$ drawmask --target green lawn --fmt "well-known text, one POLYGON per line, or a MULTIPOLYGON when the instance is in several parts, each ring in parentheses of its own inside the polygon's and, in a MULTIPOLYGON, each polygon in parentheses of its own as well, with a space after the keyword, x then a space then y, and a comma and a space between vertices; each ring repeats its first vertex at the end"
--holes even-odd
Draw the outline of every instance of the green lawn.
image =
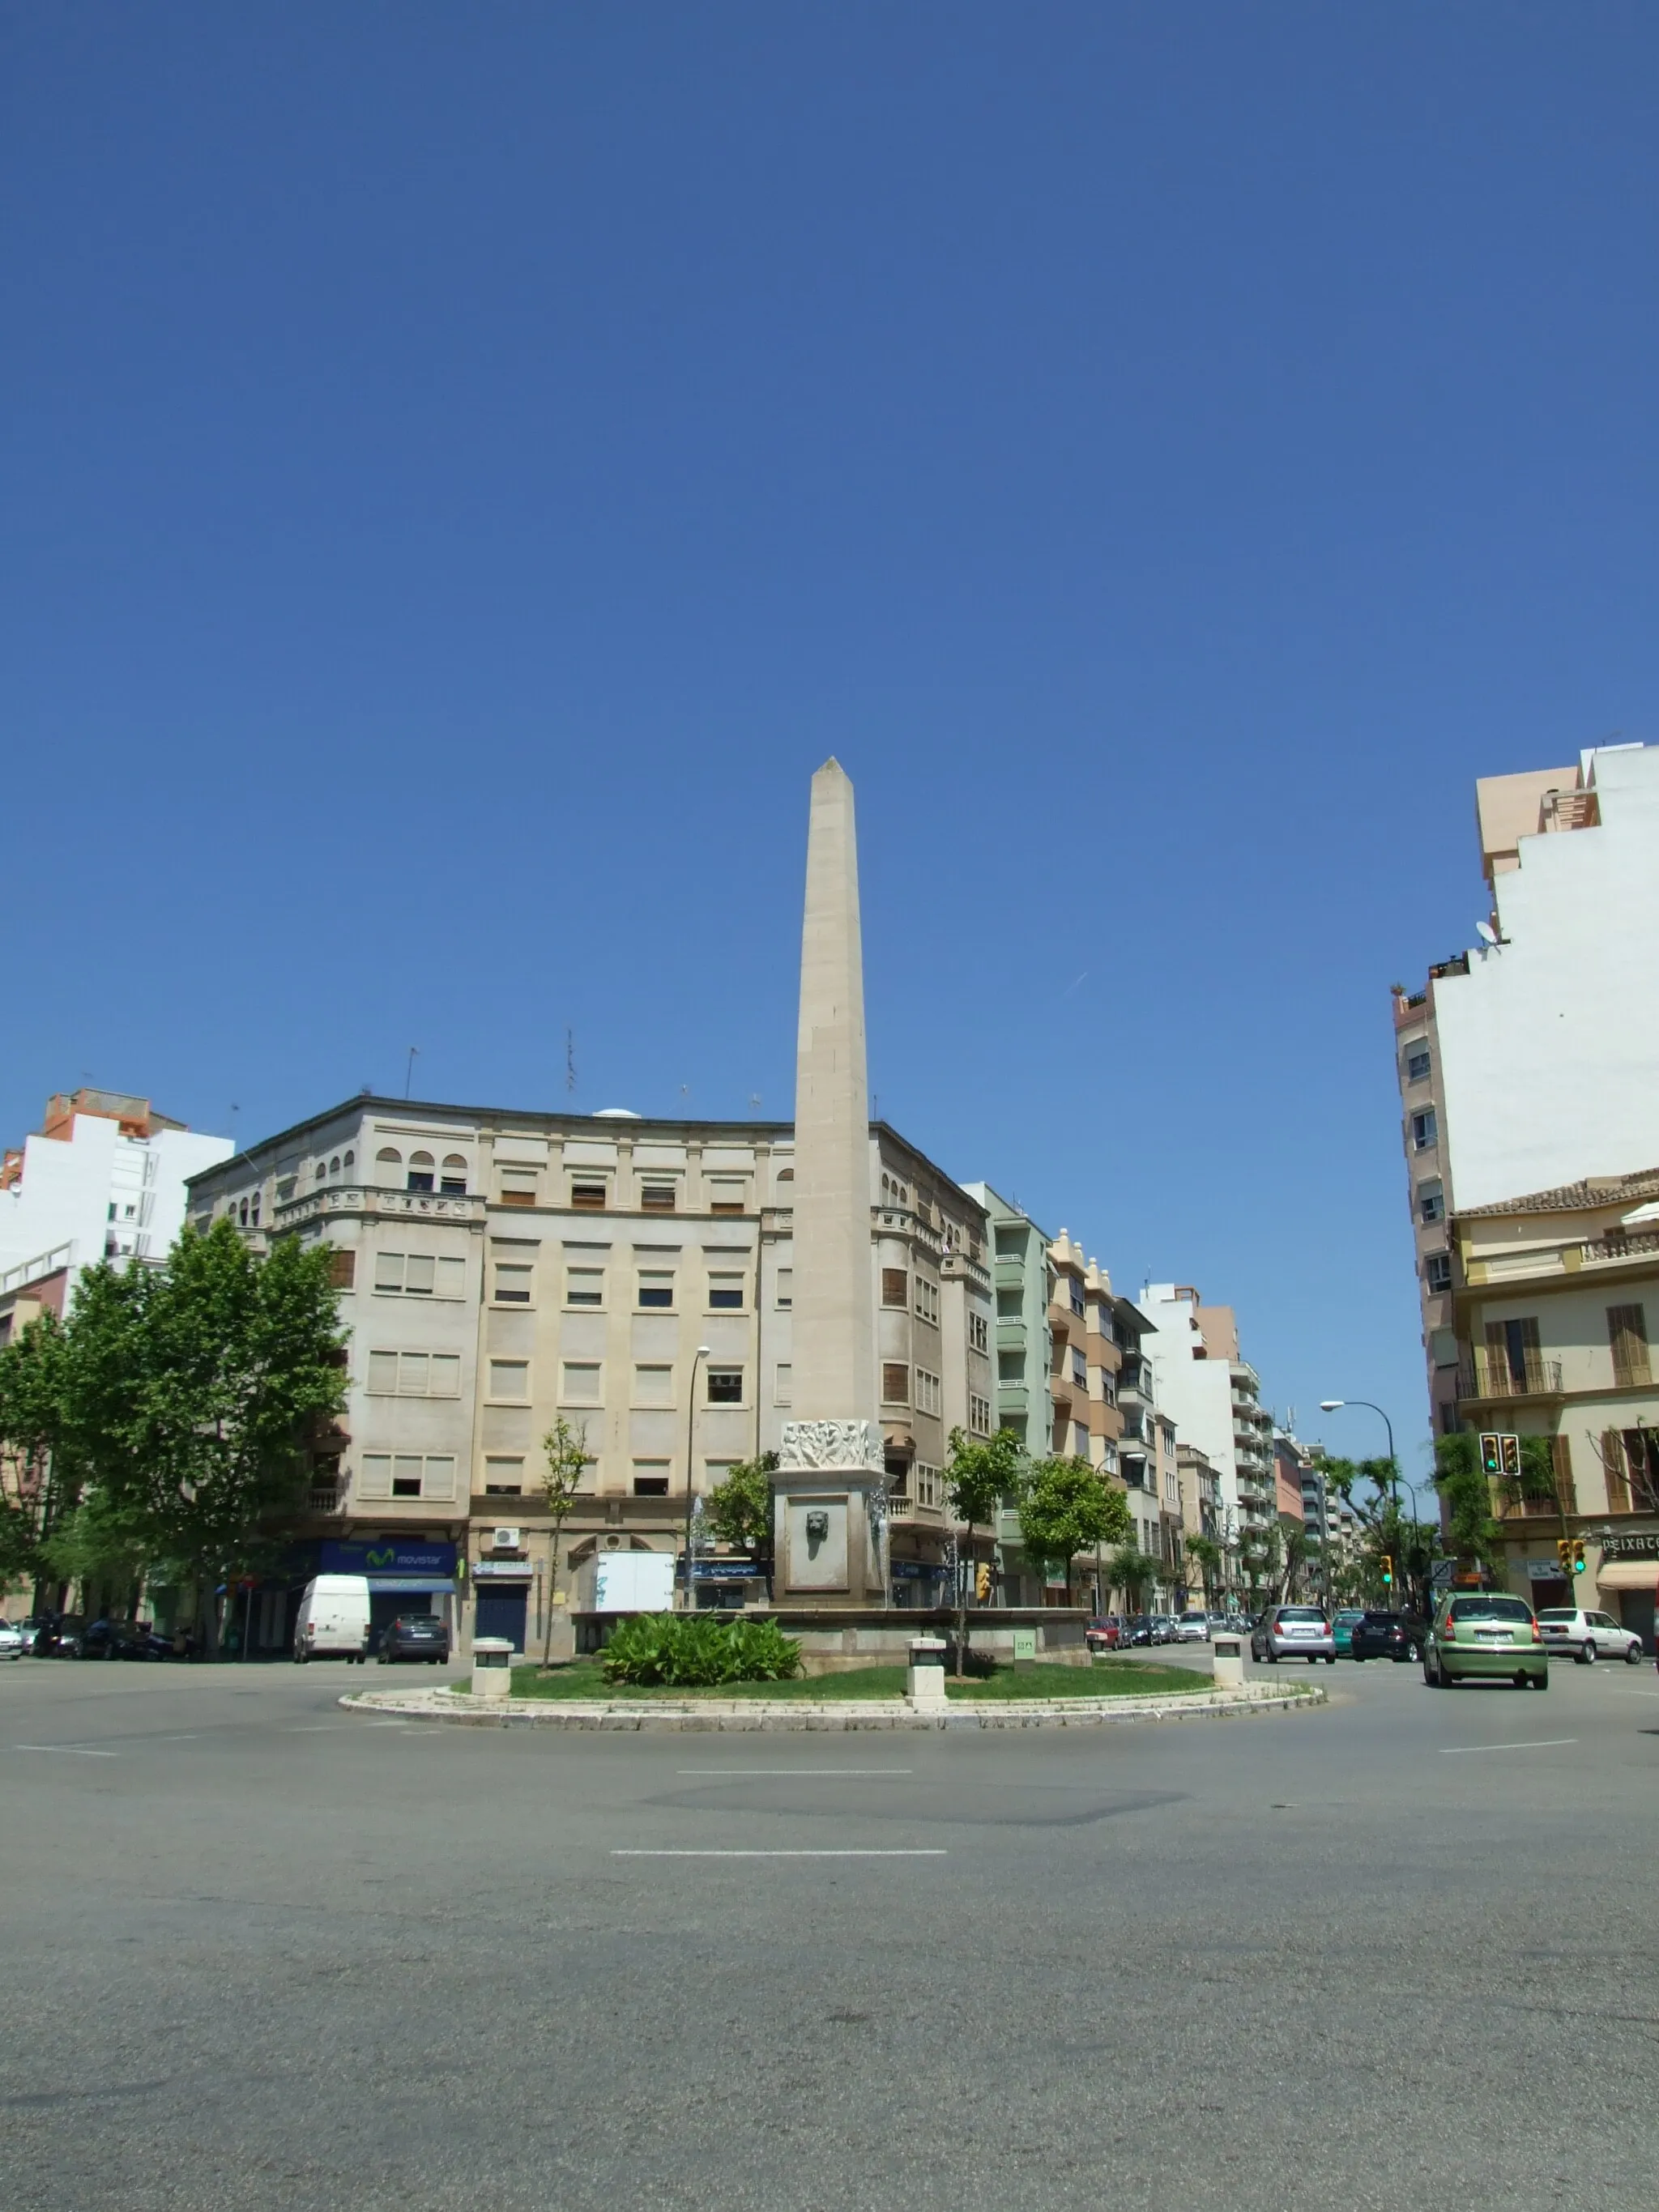
MULTIPOLYGON (((902 1666, 872 1666, 848 1672, 779 1682, 739 1683, 699 1690, 623 1687, 607 1684, 596 1661, 584 1659, 556 1668, 544 1677, 534 1664, 513 1669, 513 1695, 565 1700, 708 1698, 821 1701, 902 1697, 906 1671, 902 1666)), ((988 1678, 947 1679, 947 1696, 970 1701, 1194 1692, 1212 1686, 1208 1676, 1191 1670, 1135 1662, 1107 1660, 1085 1668, 1042 1662, 1018 1670, 1001 1666, 988 1678)))

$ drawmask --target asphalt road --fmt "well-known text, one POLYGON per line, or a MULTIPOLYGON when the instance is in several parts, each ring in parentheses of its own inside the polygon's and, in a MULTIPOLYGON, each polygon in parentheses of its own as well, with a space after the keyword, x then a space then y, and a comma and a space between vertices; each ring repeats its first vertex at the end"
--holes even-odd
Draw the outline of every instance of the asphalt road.
POLYGON ((1302 1717, 981 1736, 559 1735, 352 1720, 332 1704, 356 1669, 115 1668, 31 1661, 0 1668, 0 2206, 4 2211, 591 2212, 719 2205, 784 2212, 1064 2212, 1124 2206, 1279 2212, 1559 2207, 1648 2212, 1659 2160, 1659 1965, 1654 1868, 1659 1683, 1650 1668, 1557 1667, 1547 1696, 1482 1686, 1441 1694, 1387 1663, 1317 1669, 1337 1702, 1302 1717))

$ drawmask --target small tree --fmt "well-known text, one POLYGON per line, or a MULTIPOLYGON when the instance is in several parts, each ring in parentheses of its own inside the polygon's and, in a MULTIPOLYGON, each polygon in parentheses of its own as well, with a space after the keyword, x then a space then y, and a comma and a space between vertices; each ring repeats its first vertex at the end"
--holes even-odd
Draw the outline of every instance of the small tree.
POLYGON ((775 1510, 772 1478, 780 1465, 778 1453, 768 1450, 753 1460, 734 1463, 724 1480, 708 1492, 705 1510, 718 1540, 745 1553, 766 1577, 770 1596, 775 1541, 775 1510))
POLYGON ((974 1534, 981 1521, 994 1527, 1000 1502, 1006 1498, 1018 1498, 1024 1486, 1024 1448, 1016 1432, 1005 1427, 987 1441, 972 1440, 959 1426, 949 1432, 950 1458, 944 1474, 951 1510, 967 1527, 967 1557, 958 1563, 955 1598, 957 1613, 955 1670, 958 1679, 963 1675, 969 1637, 968 1617, 969 1584, 975 1573, 974 1534))
POLYGON ((1473 1435, 1461 1433, 1437 1437, 1434 1481, 1445 1509, 1447 1544, 1454 1557, 1462 1564, 1492 1568, 1502 1556, 1502 1528, 1492 1515, 1492 1486, 1480 1463, 1478 1442, 1473 1435))
POLYGON ((1127 1610, 1132 1613, 1141 1612, 1145 1589, 1155 1584, 1162 1571, 1162 1562, 1131 1542, 1115 1552, 1108 1565, 1114 1586, 1122 1589, 1127 1610))
POLYGON ((545 1462, 541 1486, 550 1517, 550 1580, 542 1674, 550 1672, 555 1595, 558 1583, 562 1531, 573 1509, 584 1469, 594 1462, 594 1456, 587 1450, 586 1425, 573 1426, 560 1414, 541 1440, 545 1462))
POLYGON ((1220 1588, 1224 1553, 1221 1546, 1208 1534, 1198 1534, 1187 1537, 1185 1547, 1188 1559, 1196 1563, 1200 1576, 1200 1585, 1207 1607, 1212 1607, 1220 1588))
POLYGON ((1022 1543, 1028 1557, 1041 1566, 1059 1567, 1065 1572, 1069 1601, 1072 1560, 1077 1556, 1107 1543, 1121 1543, 1132 1539, 1133 1525, 1125 1495, 1085 1460, 1077 1457, 1055 1457, 1034 1462, 1018 1505, 1022 1543))

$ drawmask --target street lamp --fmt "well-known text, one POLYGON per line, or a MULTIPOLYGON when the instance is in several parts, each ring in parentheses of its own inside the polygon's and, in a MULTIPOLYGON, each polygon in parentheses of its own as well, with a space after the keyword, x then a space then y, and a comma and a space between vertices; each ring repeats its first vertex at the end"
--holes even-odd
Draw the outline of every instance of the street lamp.
POLYGON ((702 1344, 696 1348, 690 1376, 690 1399, 688 1416, 687 1494, 685 1530, 685 1610, 695 1611, 696 1599, 694 1581, 693 1523, 696 1495, 695 1480, 694 1455, 698 1364, 710 1356, 710 1346, 702 1344))
POLYGON ((1332 1399, 1320 1401, 1320 1409, 1324 1412, 1340 1410, 1349 1405, 1361 1406, 1377 1413, 1383 1420, 1388 1437, 1389 1459, 1391 1472, 1390 1480, 1395 1489, 1395 1501, 1397 1505, 1397 1488, 1400 1479, 1395 1455, 1391 1422, 1384 1409, 1372 1401, 1332 1399))

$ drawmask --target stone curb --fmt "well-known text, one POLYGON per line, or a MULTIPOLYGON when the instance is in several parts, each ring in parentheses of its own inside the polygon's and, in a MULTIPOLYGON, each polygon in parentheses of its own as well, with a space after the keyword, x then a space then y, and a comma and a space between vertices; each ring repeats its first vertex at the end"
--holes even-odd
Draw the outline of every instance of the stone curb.
POLYGON ((942 1714, 916 1711, 901 1701, 866 1700, 809 1705, 729 1700, 640 1705, 514 1699, 489 1707, 476 1706, 452 1691, 365 1691, 343 1694, 337 1702, 345 1710, 476 1727, 538 1727, 580 1731, 688 1732, 969 1730, 1142 1724, 1191 1718, 1243 1718, 1314 1709, 1328 1702, 1326 1690, 1311 1685, 1301 1690, 1250 1685, 1241 1690, 1149 1698, 1073 1698, 995 1705, 957 1704, 942 1714))

